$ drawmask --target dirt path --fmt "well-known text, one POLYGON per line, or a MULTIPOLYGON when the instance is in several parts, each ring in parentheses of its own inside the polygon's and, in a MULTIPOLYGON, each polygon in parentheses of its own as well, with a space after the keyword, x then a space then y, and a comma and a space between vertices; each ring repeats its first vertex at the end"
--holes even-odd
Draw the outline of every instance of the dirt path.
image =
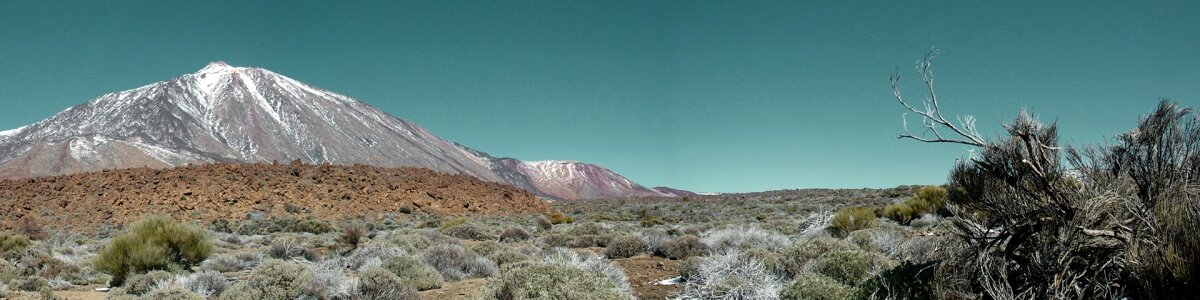
POLYGON ((444 283, 440 289, 428 290, 419 292, 419 298, 423 300, 457 300, 474 299, 483 291, 489 280, 485 278, 475 278, 454 282, 444 283))
POLYGON ((622 259, 613 259, 612 261, 619 266, 624 269, 630 285, 634 291, 636 297, 640 299, 645 299, 656 300, 667 299, 672 295, 680 291, 682 287, 678 285, 655 285, 656 282, 677 276, 678 272, 679 261, 674 261, 663 258, 643 255, 622 259))

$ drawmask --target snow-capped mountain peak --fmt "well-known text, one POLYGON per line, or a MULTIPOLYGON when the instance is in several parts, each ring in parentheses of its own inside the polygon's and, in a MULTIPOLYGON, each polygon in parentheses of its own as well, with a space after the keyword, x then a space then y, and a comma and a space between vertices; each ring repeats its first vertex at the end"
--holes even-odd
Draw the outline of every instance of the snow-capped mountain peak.
POLYGON ((484 180, 507 183, 549 198, 572 199, 599 197, 632 196, 627 192, 649 190, 602 167, 570 161, 549 161, 514 164, 439 138, 417 124, 393 116, 355 99, 316 88, 265 69, 233 66, 216 60, 195 72, 130 90, 106 94, 86 103, 72 107, 43 121, 17 129, 0 132, 0 178, 43 176, 112 168, 176 166, 189 163, 287 161, 298 160, 311 163, 364 164, 388 167, 417 166, 444 172, 467 174, 484 180), (534 183, 548 184, 544 190, 534 183))

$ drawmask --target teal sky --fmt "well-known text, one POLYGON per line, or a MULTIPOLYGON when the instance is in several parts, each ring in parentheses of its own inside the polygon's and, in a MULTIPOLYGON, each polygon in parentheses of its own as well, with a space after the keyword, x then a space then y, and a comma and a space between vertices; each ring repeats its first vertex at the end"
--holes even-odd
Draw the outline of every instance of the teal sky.
POLYGON ((529 160, 568 159, 602 164, 645 185, 663 185, 693 190, 729 192, 811 187, 882 187, 943 182, 953 161, 967 153, 963 146, 922 144, 895 139, 903 110, 891 98, 887 78, 890 69, 900 66, 910 98, 921 96, 912 65, 931 45, 943 50, 938 64, 940 95, 948 112, 976 114, 982 131, 992 135, 1023 106, 1047 119, 1060 121, 1067 142, 1094 143, 1128 129, 1162 97, 1175 98, 1188 105, 1200 105, 1200 5, 1195 1, 1164 2, 1054 1, 728 1, 440 1, 418 2, 388 1, 0 1, 0 129, 30 124, 107 92, 124 90, 198 70, 211 60, 266 68, 308 83, 365 101, 397 116, 416 121, 442 137, 497 155, 529 160))

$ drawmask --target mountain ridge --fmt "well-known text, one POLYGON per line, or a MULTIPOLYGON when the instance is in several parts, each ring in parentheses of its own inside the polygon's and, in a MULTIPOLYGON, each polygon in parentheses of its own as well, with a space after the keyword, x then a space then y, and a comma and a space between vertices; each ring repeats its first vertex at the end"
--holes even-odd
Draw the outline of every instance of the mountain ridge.
POLYGON ((58 175, 100 170, 145 167, 159 168, 202 163, 244 163, 299 160, 306 163, 365 164, 386 167, 423 167, 445 173, 470 175, 487 181, 509 184, 548 199, 588 199, 592 197, 673 196, 637 184, 601 166, 574 162, 577 166, 563 166, 572 170, 590 170, 594 176, 545 178, 557 173, 536 172, 537 168, 519 167, 546 164, 542 162, 513 163, 514 158, 499 158, 439 137, 412 121, 396 117, 362 101, 303 83, 263 68, 237 67, 216 60, 195 72, 127 90, 108 93, 32 124, 0 132, 0 179, 58 175))

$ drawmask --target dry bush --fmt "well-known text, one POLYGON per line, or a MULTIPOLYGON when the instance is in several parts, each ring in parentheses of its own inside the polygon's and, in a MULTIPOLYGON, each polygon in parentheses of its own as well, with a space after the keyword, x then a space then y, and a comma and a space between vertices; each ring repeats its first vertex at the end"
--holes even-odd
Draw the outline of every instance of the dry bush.
POLYGON ((9 258, 18 258, 30 244, 30 239, 24 235, 0 231, 0 257, 9 258))
POLYGON ((839 250, 825 253, 809 263, 806 267, 815 273, 827 276, 848 285, 853 286, 859 284, 872 276, 877 275, 895 266, 896 262, 881 254, 859 250, 839 250))
POLYGON ((44 228, 40 220, 31 215, 26 215, 19 220, 18 228, 18 232, 34 240, 44 240, 50 237, 49 233, 44 228))
POLYGON ((706 233, 703 239, 704 244, 708 245, 714 253, 720 253, 735 250, 764 249, 771 250, 777 250, 781 249, 789 243, 787 238, 775 232, 763 230, 752 225, 748 226, 734 226, 716 230, 706 233))
POLYGON ((662 248, 661 256, 674 260, 685 259, 689 257, 707 255, 710 250, 709 246, 703 242, 698 237, 691 235, 684 235, 676 238, 665 244, 662 248))
POLYGON ((605 250, 605 255, 609 258, 626 258, 638 255, 645 250, 645 243, 640 236, 632 235, 622 235, 613 239, 607 246, 605 250))
MULTIPOLYGON (((1004 127, 1006 134, 993 141, 985 140, 974 130, 973 118, 956 124, 942 117, 935 93, 929 96, 925 111, 918 110, 904 101, 897 87, 898 77, 893 76, 892 85, 896 99, 910 111, 922 116, 924 126, 937 137, 913 136, 906 131, 900 136, 927 142, 966 144, 978 148, 979 153, 956 165, 950 174, 948 209, 953 215, 957 241, 945 246, 950 256, 939 265, 934 291, 942 298, 1001 298, 1115 299, 1133 297, 1150 299, 1194 297, 1200 277, 1200 235, 1194 234, 1200 227, 1200 165, 1200 131, 1194 111, 1163 100, 1154 112, 1140 120, 1136 129, 1118 136, 1116 145, 1076 148, 1059 146, 1057 124, 1046 125, 1024 111, 1004 127), (937 129, 954 131, 942 135, 937 129)), ((917 67, 930 92, 934 92, 932 62, 938 52, 932 50, 917 67)))
POLYGON ((724 253, 704 258, 700 261, 694 274, 690 276, 679 296, 683 299, 777 299, 779 293, 783 287, 783 282, 770 271, 760 262, 734 248, 724 253))

